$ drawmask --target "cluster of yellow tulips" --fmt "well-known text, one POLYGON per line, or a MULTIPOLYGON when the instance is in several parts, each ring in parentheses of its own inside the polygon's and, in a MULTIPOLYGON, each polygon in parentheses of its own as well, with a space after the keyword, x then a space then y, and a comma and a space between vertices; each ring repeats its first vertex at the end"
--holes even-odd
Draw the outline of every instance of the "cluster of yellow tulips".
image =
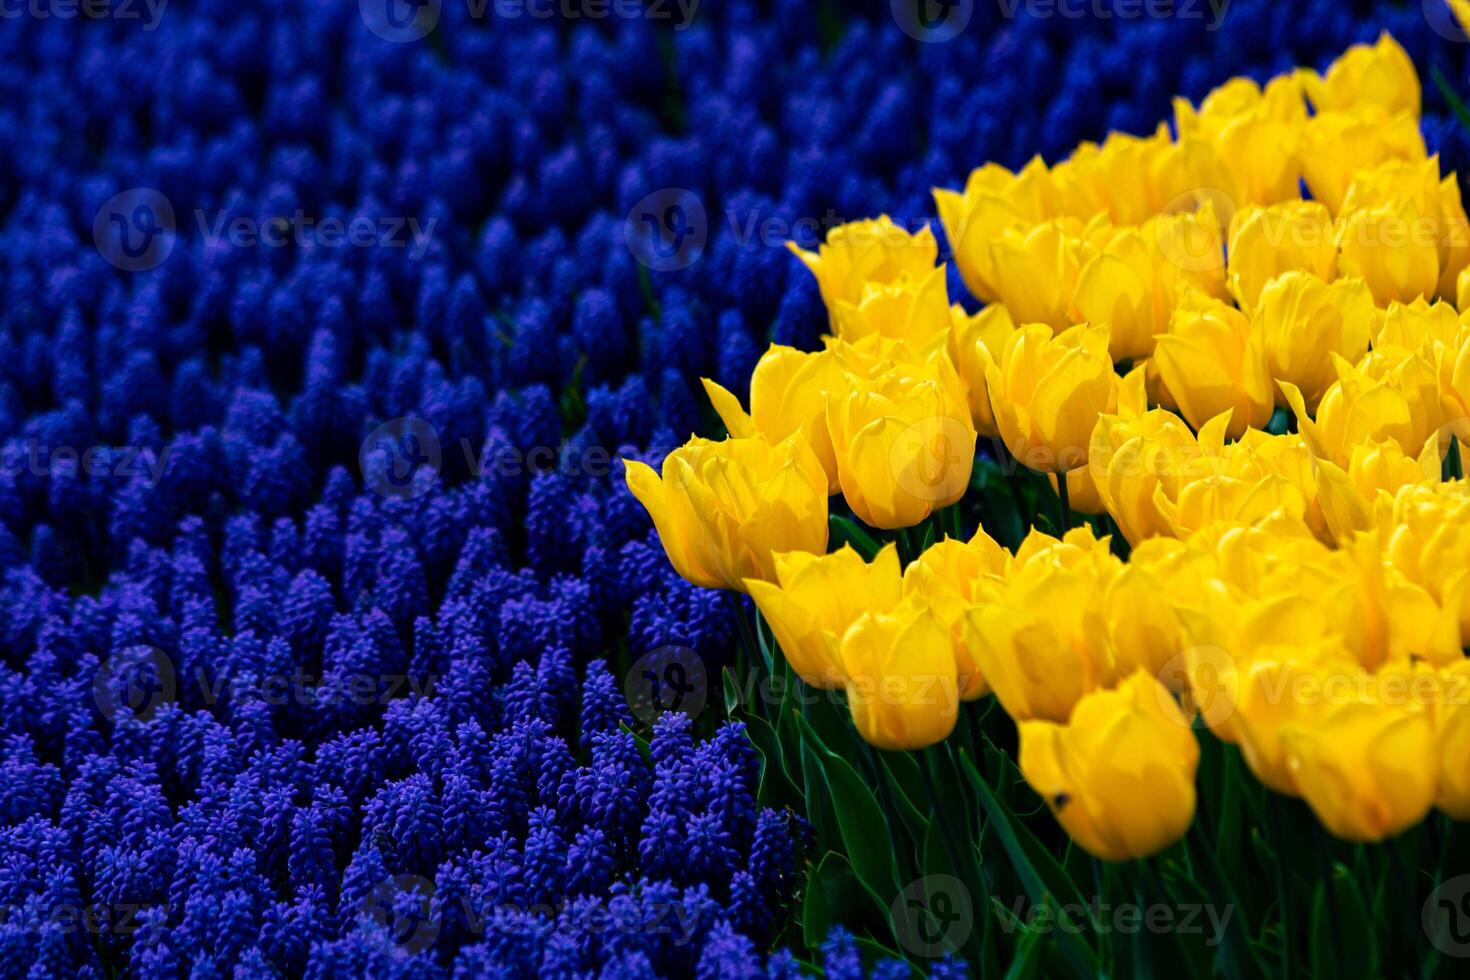
POLYGON ((1433 807, 1470 820, 1470 487, 1455 469, 1470 431, 1470 314, 1470 232, 1455 175, 1442 176, 1419 131, 1420 84, 1409 57, 1389 36, 1348 51, 1324 75, 1302 70, 1265 85, 1236 78, 1147 138, 1115 135, 1051 167, 1036 159, 1016 174, 993 164, 974 171, 962 192, 936 190, 937 209, 967 289, 988 304, 975 316, 949 303, 935 236, 880 219, 838 227, 815 254, 794 249, 818 281, 833 333, 818 353, 773 346, 754 369, 748 413, 728 390, 705 383, 731 438, 692 441, 666 458, 662 474, 629 461, 627 483, 652 516, 673 566, 694 584, 749 593, 795 671, 811 686, 844 690, 859 733, 881 749, 917 749, 947 738, 961 702, 993 695, 1020 727, 1020 769, 1078 845, 1109 861, 1148 856, 1179 839, 1195 817, 1196 715, 1273 791, 1303 798, 1330 832, 1349 841, 1377 841, 1417 824, 1433 807), (1034 529, 1013 554, 985 534, 936 542, 904 568, 893 544, 867 562, 849 546, 828 555, 828 496, 840 492, 854 515, 878 530, 910 528, 964 496, 980 434, 1001 442, 1018 463, 1046 474, 1074 510, 1108 517, 1132 549, 1125 561, 1087 525, 1054 537, 1034 529))

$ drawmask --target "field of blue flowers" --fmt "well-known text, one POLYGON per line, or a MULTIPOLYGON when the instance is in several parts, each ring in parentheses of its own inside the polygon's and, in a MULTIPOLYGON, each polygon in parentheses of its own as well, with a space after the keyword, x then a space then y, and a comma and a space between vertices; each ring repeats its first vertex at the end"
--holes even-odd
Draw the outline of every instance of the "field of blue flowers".
MULTIPOLYGON (((669 566, 651 523, 624 486, 620 457, 655 461, 695 432, 717 431, 698 379, 709 376, 740 397, 769 341, 815 350, 828 321, 815 283, 783 245, 814 246, 835 225, 884 212, 913 228, 933 219, 932 186, 958 186, 974 165, 1060 158, 1081 140, 1152 129, 1176 95, 1197 99, 1223 80, 1321 64, 1388 27, 1426 78, 1423 131, 1447 174, 1469 162, 1465 131, 1431 77, 1465 88, 1464 46, 1447 42, 1419 1, 1247 0, 1170 4, 1171 16, 1127 17, 1108 0, 1052 4, 1001 0, 901 1, 497 2, 361 0, 123 2, 77 9, 51 0, 0 0, 0 977, 792 976, 821 969, 831 979, 910 974, 838 925, 818 944, 796 922, 814 846, 806 817, 765 790, 759 754, 742 724, 725 720, 718 678, 738 643, 730 598, 686 584, 669 566), (695 702, 668 713, 664 685, 695 702)), ((961 976, 964 964, 941 959, 929 976, 961 976)))

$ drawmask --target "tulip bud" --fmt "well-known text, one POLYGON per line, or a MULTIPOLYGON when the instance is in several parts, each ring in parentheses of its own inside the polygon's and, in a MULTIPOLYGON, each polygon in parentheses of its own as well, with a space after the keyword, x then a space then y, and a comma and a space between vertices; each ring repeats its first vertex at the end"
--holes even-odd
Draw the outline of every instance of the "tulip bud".
POLYGON ((1337 247, 1332 218, 1326 207, 1315 201, 1289 201, 1266 207, 1247 207, 1237 211, 1230 228, 1228 273, 1231 292, 1244 310, 1256 308, 1262 291, 1270 281, 1289 271, 1306 272, 1328 283, 1337 278, 1337 247))
POLYGON ((1096 541, 1086 528, 1071 531, 1062 542, 1033 531, 1017 554, 1017 567, 997 602, 972 609, 966 615, 981 641, 976 652, 980 670, 1009 715, 1018 720, 1041 719, 1064 722, 1082 695, 1112 684, 1118 674, 1107 642, 1102 600, 1109 582, 1121 571, 1121 564, 1108 550, 1106 541, 1096 541))
POLYGON ((1167 325, 1170 294, 1167 277, 1160 267, 1165 261, 1158 252, 1148 247, 1149 238, 1139 229, 1123 228, 1108 235, 1099 252, 1082 269, 1077 282, 1073 308, 1077 320, 1109 325, 1110 332, 1110 355, 1114 361, 1142 358, 1152 355, 1156 335, 1167 325))
POLYGON ((1117 401, 1118 381, 1108 354, 1108 328, 1080 325, 1053 337, 1049 328, 1032 324, 1017 330, 1008 342, 998 363, 987 368, 987 383, 998 428, 1008 449, 1020 463, 1040 472, 1066 472, 1086 464, 1091 431, 1100 415, 1113 411, 1117 401))
POLYGON ((1441 272, 1439 252, 1440 220, 1437 214, 1425 214, 1410 198, 1345 213, 1338 223, 1338 243, 1343 275, 1360 278, 1367 283, 1377 304, 1383 308, 1393 301, 1408 302, 1437 295, 1441 272))
POLYGON ((1196 799, 1194 782, 1199 758, 1198 743, 1172 695, 1150 675, 1139 670, 1114 690, 1099 690, 1081 699, 1066 723, 1031 721, 1020 724, 1020 768, 1028 783, 1042 797, 1073 841, 1093 856, 1113 862, 1149 857, 1181 839, 1194 819, 1196 799))
POLYGON ((973 316, 968 315, 958 306, 953 307, 948 347, 949 355, 967 391, 967 399, 973 423, 979 433, 991 438, 999 437, 1000 433, 992 410, 986 379, 986 368, 994 362, 1017 327, 1004 304, 993 303, 973 316))
POLYGON ((897 605, 901 597, 900 567, 895 545, 888 544, 869 565, 848 545, 826 556, 797 552, 775 555, 775 584, 751 578, 744 584, 769 626, 792 668, 807 684, 820 689, 842 688, 844 681, 840 659, 840 642, 849 627, 868 610, 885 611, 897 605))
POLYGON ((697 586, 745 591, 747 578, 775 581, 774 553, 794 551, 825 553, 828 533, 827 483, 820 462, 799 433, 775 445, 759 437, 712 442, 698 437, 665 457, 661 478, 646 463, 624 459, 626 484, 652 518, 671 564, 684 578, 697 586))
POLYGON ((886 529, 910 527, 960 499, 969 485, 977 436, 972 424, 963 386, 942 349, 934 359, 919 363, 893 362, 864 374, 855 357, 843 361, 854 369, 847 392, 829 394, 826 409, 827 425, 832 437, 841 487, 846 501, 856 515, 871 526, 886 529))
POLYGON ((854 222, 832 229, 816 253, 803 250, 792 241, 787 246, 814 275, 836 332, 836 314, 839 303, 860 304, 868 284, 919 283, 931 273, 937 260, 938 247, 932 231, 926 226, 913 235, 884 215, 876 219, 854 222))
POLYGON ((902 279, 889 283, 870 282, 864 287, 860 303, 839 301, 832 314, 836 336, 846 341, 855 342, 874 335, 921 344, 949 329, 951 317, 946 288, 946 266, 940 265, 919 280, 902 279))
POLYGON ((846 379, 830 352, 809 353, 773 344, 757 363, 750 381, 750 414, 745 413, 734 395, 710 379, 701 379, 708 396, 732 437, 747 438, 759 435, 774 445, 799 431, 820 461, 827 477, 830 494, 839 490, 836 462, 825 420, 825 403, 828 390, 845 391, 846 379))
POLYGON ((1435 757, 1438 761, 1439 776, 1436 795, 1436 806, 1457 821, 1470 820, 1470 660, 1463 660, 1440 672, 1439 697, 1434 709, 1435 737, 1435 757))
MULTIPOLYGON (((1372 295, 1362 279, 1339 280, 1329 284, 1310 274, 1290 271, 1269 283, 1262 293, 1253 325, 1262 338, 1268 373, 1279 382, 1288 382, 1300 389, 1307 409, 1312 410, 1336 377, 1331 357, 1334 353, 1354 363, 1366 353, 1370 337, 1383 315, 1375 308, 1372 295)), ((1277 397, 1277 404, 1288 405, 1284 394, 1277 397)))
POLYGON ((1054 332, 1061 332, 1073 323, 1072 304, 1082 267, 1094 253, 1094 249, 1084 238, 1084 227, 1074 218, 1044 221, 1025 230, 1011 229, 990 244, 990 254, 999 277, 994 283, 998 297, 1006 306, 1017 323, 1041 323, 1050 326, 1054 332))
POLYGON ((1048 215, 1047 199, 1051 196, 1051 181, 1045 164, 1036 156, 1017 175, 996 164, 989 164, 972 172, 963 193, 940 189, 933 192, 937 210, 960 272, 970 293, 988 304, 996 299, 996 266, 990 250, 991 243, 1008 231, 1036 223, 1048 215))
POLYGON ((1357 686, 1342 703, 1333 703, 1313 712, 1311 719, 1283 727, 1280 737, 1297 790, 1327 830, 1341 839, 1357 842, 1377 842, 1396 835, 1421 822, 1435 801, 1438 771, 1434 732, 1429 713, 1420 705, 1381 697, 1371 685, 1357 686))
POLYGON ((1330 65, 1325 77, 1305 68, 1297 73, 1317 113, 1355 110, 1372 104, 1391 114, 1406 113, 1417 119, 1421 110, 1421 86, 1412 60, 1394 38, 1385 30, 1374 45, 1359 44, 1351 47, 1330 65))
POLYGON ((1167 334, 1159 337, 1152 362, 1184 419, 1198 431, 1210 420, 1229 411, 1228 437, 1237 438, 1249 427, 1264 428, 1273 414, 1274 396, 1267 371, 1261 338, 1251 330, 1249 318, 1231 305, 1192 292, 1173 310, 1167 334))
POLYGON ((1345 196, 1356 174, 1390 160, 1423 161, 1427 155, 1417 117, 1408 113, 1389 114, 1375 104, 1350 111, 1321 112, 1310 119, 1303 134, 1301 153, 1304 179, 1314 199, 1323 202, 1334 215, 1341 214, 1345 196))
POLYGON ((957 662, 961 700, 975 700, 990 690, 978 666, 979 638, 967 613, 996 597, 1013 565, 1012 556, 980 529, 968 543, 947 538, 931 546, 903 572, 903 594, 927 604, 950 631, 957 662))
POLYGON ((1358 366, 1333 355, 1339 378, 1323 396, 1313 419, 1308 413, 1302 394, 1295 386, 1283 381, 1281 387, 1314 454, 1347 468, 1354 448, 1371 441, 1394 440, 1406 455, 1417 456, 1431 437, 1436 439, 1441 417, 1438 381, 1434 360, 1427 347, 1412 353, 1389 348, 1372 352, 1358 366))
POLYGON ((1240 204, 1265 205, 1297 197, 1301 165, 1298 147, 1308 118, 1300 84, 1292 77, 1273 78, 1264 91, 1250 78, 1235 78, 1210 93, 1196 112, 1187 100, 1175 99, 1176 124, 1182 139, 1201 139, 1211 145, 1233 178, 1241 196, 1240 204))
POLYGON ((886 612, 867 611, 847 630, 841 642, 840 652, 849 706, 855 727, 866 741, 882 750, 897 751, 922 748, 943 741, 952 731, 957 718, 959 701, 957 667, 948 631, 932 609, 911 599, 886 612))

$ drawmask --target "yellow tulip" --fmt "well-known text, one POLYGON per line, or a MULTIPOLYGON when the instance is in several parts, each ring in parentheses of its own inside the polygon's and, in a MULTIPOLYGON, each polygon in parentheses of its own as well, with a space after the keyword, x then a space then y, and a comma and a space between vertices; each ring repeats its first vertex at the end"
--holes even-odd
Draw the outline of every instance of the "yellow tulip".
MULTIPOLYGON (((1336 377, 1330 355, 1335 354, 1354 362, 1366 353, 1370 338, 1382 316, 1375 306, 1371 292, 1361 279, 1341 279, 1329 284, 1307 273, 1290 271, 1269 283, 1262 293, 1253 326, 1260 334, 1269 375, 1278 381, 1290 383, 1300 389, 1307 408, 1313 409, 1336 377)), ((1278 405, 1287 405, 1284 394, 1276 397, 1278 405)))
POLYGON ((1016 331, 1006 345, 997 364, 987 367, 987 383, 997 424, 1006 446, 1020 463, 1041 472, 1065 472, 1086 465, 1090 433, 1100 415, 1110 412, 1116 407, 1118 383, 1108 351, 1108 328, 1080 325, 1053 337, 1050 328, 1031 324, 1016 331))
POLYGON ((1156 538, 1144 542, 1133 550, 1126 566, 1109 585, 1104 596, 1104 614, 1119 672, 1143 670, 1169 684, 1178 681, 1162 675, 1189 647, 1183 625, 1172 601, 1178 583, 1174 581, 1190 558, 1182 543, 1169 539, 1156 538))
POLYGON ((942 350, 935 360, 919 363, 892 363, 867 375, 851 374, 848 391, 829 395, 826 408, 827 426, 832 438, 842 492, 853 512, 870 526, 886 529, 909 527, 959 500, 969 485, 977 437, 962 384, 942 350))
POLYGON ((874 335, 921 343, 950 328, 950 311, 946 288, 946 266, 940 265, 918 281, 905 278, 889 283, 870 282, 864 288, 860 302, 838 301, 833 312, 834 331, 839 338, 852 342, 874 335))
POLYGON ((1101 213, 1117 225, 1140 226, 1168 203, 1155 179, 1163 157, 1171 152, 1172 144, 1167 125, 1162 123, 1151 137, 1140 137, 1114 132, 1101 144, 1083 142, 1069 158, 1052 169, 1051 176, 1056 214, 1070 216, 1086 221, 1101 213))
POLYGON ((1385 560, 1407 580, 1424 588, 1442 608, 1453 611, 1458 619, 1462 645, 1470 645, 1470 495, 1470 489, 1464 480, 1449 484, 1408 485, 1400 489, 1388 514, 1381 515, 1385 560))
POLYGON ((1152 363, 1184 419, 1197 430, 1224 412, 1231 413, 1226 435, 1236 439, 1249 427, 1264 428, 1273 413, 1274 398, 1260 336, 1252 331, 1248 317, 1233 306, 1194 292, 1182 299, 1172 313, 1167 333, 1158 338, 1152 363))
POLYGON ((1168 278, 1162 268, 1164 260, 1157 250, 1149 247, 1153 240, 1140 229, 1119 228, 1106 235, 1098 253, 1085 264, 1078 277, 1072 309, 1077 320, 1109 325, 1110 331, 1110 354, 1114 361, 1143 358, 1152 354, 1156 337, 1167 325, 1171 297, 1168 278))
POLYGON ((624 460, 626 484, 652 518, 670 562, 683 577, 697 586, 745 591, 747 578, 775 581, 775 553, 792 551, 825 552, 828 533, 827 484, 820 462, 799 433, 775 445, 759 437, 714 442, 697 437, 664 458, 662 477, 641 461, 624 460))
POLYGON ((1047 803, 1060 824, 1080 847, 1101 860, 1121 861, 1152 856, 1183 837, 1194 818, 1196 798, 1194 783, 1200 751, 1187 720, 1166 688, 1142 670, 1131 675, 1115 690, 1095 691, 1080 700, 1068 723, 1023 722, 1020 726, 1020 767, 1028 783, 1047 803))
POLYGON ((955 656, 946 627, 932 609, 922 603, 906 600, 890 611, 867 611, 843 635, 840 652, 849 707, 855 727, 864 739, 880 749, 898 751, 922 748, 943 741, 952 732, 959 709, 959 682, 955 656))
POLYGON ((1043 323, 1060 333, 1073 323, 1072 304, 1082 267, 1092 256, 1094 249, 1083 237, 1084 227, 1074 219, 1058 219, 1040 223, 1025 229, 1009 229, 990 244, 990 253, 998 275, 993 287, 1017 323, 1043 323))
POLYGON ((968 543, 948 538, 931 546, 903 572, 903 594, 927 604, 950 631, 957 663, 961 700, 973 700, 990 692, 978 665, 979 638, 967 614, 982 602, 995 599, 1013 565, 1012 556, 980 529, 968 543))
MULTIPOLYGON (((1355 230, 1367 248, 1396 248, 1424 256, 1433 248, 1440 272, 1433 288, 1422 293, 1425 297, 1456 298, 1458 277, 1470 262, 1470 232, 1457 179, 1454 174, 1441 178, 1438 156, 1423 160, 1393 159, 1355 174, 1341 208, 1345 219, 1356 211, 1376 211, 1394 216, 1392 223, 1377 222, 1355 230)), ((1421 288, 1427 279, 1426 270, 1414 269, 1414 284, 1421 288)))
POLYGON ((1246 207, 1237 211, 1230 227, 1228 272, 1230 291, 1244 310, 1254 309, 1265 286, 1272 280, 1289 271, 1306 272, 1328 283, 1337 278, 1338 253, 1332 217, 1325 206, 1315 201, 1288 201, 1266 207, 1246 207))
POLYGON ((1404 486, 1439 482, 1441 469, 1437 440, 1428 441, 1417 458, 1406 454, 1400 445, 1391 438, 1375 439, 1353 446, 1346 470, 1327 459, 1317 459, 1317 495, 1325 521, 1335 540, 1341 543, 1375 526, 1375 513, 1382 496, 1390 502, 1404 486))
POLYGON ((1439 764, 1439 776, 1436 796, 1436 806, 1455 820, 1463 821, 1470 820, 1470 660, 1462 659, 1439 674, 1439 697, 1434 709, 1435 735, 1435 757, 1439 764))
POLYGON ((1415 67, 1405 51, 1385 30, 1374 45, 1361 44, 1352 46, 1329 67, 1325 77, 1312 70, 1300 70, 1298 74, 1313 105, 1317 112, 1350 111, 1374 104, 1390 114, 1407 113, 1417 119, 1421 109, 1421 87, 1415 67))
POLYGON ((839 303, 859 304, 869 283, 888 284, 906 281, 918 284, 933 271, 939 248, 932 232, 927 225, 912 235, 885 215, 878 218, 854 222, 832 229, 816 253, 804 250, 791 241, 787 246, 806 266, 817 280, 820 292, 836 330, 836 313, 839 303))
POLYGON ((968 315, 958 305, 952 308, 948 350, 951 360, 966 388, 971 417, 975 427, 980 434, 995 439, 1001 435, 992 410, 986 379, 986 368, 995 362, 1016 329, 1016 324, 1003 304, 992 303, 973 316, 968 315))
POLYGON ((1266 205, 1296 197, 1301 169, 1298 147, 1308 118, 1301 87, 1295 78, 1284 76, 1269 81, 1264 91, 1250 78, 1236 78, 1210 93, 1197 111, 1184 99, 1174 100, 1177 127, 1182 139, 1200 138, 1212 145, 1234 179, 1241 196, 1239 204, 1266 205))
POLYGON ((1447 0, 1457 23, 1465 34, 1470 38, 1470 0, 1447 0))
POLYGON ((831 352, 808 353, 789 347, 773 344, 757 363, 750 381, 750 414, 745 412, 734 395, 710 379, 701 379, 708 397, 731 435, 737 438, 760 436, 775 445, 798 431, 804 437, 822 464, 830 494, 839 490, 836 460, 825 418, 826 392, 846 390, 846 378, 831 352))
POLYGON ((1371 353, 1357 366, 1333 354, 1339 378, 1322 397, 1314 418, 1309 414, 1301 391, 1284 380, 1280 385, 1314 454, 1346 469, 1355 447, 1373 440, 1393 439, 1407 455, 1417 456, 1431 437, 1436 438, 1440 421, 1438 381, 1434 359, 1427 346, 1411 353, 1388 348, 1371 353))
MULTIPOLYGON (((1437 353, 1437 370, 1441 407, 1441 416, 1445 421, 1446 429, 1463 443, 1470 438, 1470 324, 1461 328, 1455 339, 1437 353)), ((1470 463, 1462 451, 1461 462, 1470 463)))
POLYGON ((1017 553, 1017 565, 997 602, 977 605, 966 614, 980 641, 977 653, 980 670, 1008 714, 1019 721, 1037 719, 1065 722, 1078 700, 1088 692, 1109 686, 1117 677, 1115 663, 1107 642, 1102 600, 1108 584, 1121 570, 1121 563, 1109 552, 1107 540, 1097 541, 1085 527, 1070 531, 1061 542, 1034 531, 1017 553))
POLYGON ((1435 349, 1452 346, 1459 335, 1461 327, 1458 313, 1450 302, 1438 301, 1431 303, 1422 299, 1409 303, 1391 303, 1372 338, 1373 348, 1394 347, 1406 350, 1416 350, 1428 342, 1435 349))
POLYGON ((1304 130, 1301 151, 1304 179, 1314 198, 1324 203, 1334 215, 1340 214, 1345 196, 1356 173, 1391 160, 1423 161, 1427 154, 1416 116, 1406 113, 1391 115, 1374 105, 1349 112, 1324 112, 1312 117, 1304 130))
MULTIPOLYGON (((1102 515, 1108 511, 1089 468, 1084 466, 1069 471, 1064 475, 1067 482, 1068 505, 1070 510, 1087 515, 1102 515)), ((1060 487, 1058 473, 1048 473, 1047 477, 1054 494, 1060 495, 1060 487)))
POLYGON ((1032 159, 1017 175, 996 164, 989 164, 972 172, 962 193, 941 189, 933 190, 936 207, 961 276, 972 295, 988 303, 996 299, 996 268, 990 249, 991 243, 1007 231, 1027 227, 1049 215, 1048 201, 1051 195, 1050 176, 1044 163, 1038 156, 1032 159))
POLYGON ((1143 227, 1144 237, 1153 241, 1161 260, 1160 271, 1173 280, 1169 285, 1169 296, 1180 297, 1192 288, 1217 299, 1229 299, 1226 276, 1226 222, 1234 219, 1217 208, 1215 198, 1207 198, 1194 210, 1166 213, 1150 220, 1143 227))
POLYGON ((1088 465, 1102 500, 1130 544, 1136 545, 1152 536, 1171 533, 1171 526, 1159 509, 1159 498, 1177 499, 1182 485, 1198 474, 1202 453, 1194 435, 1181 419, 1166 410, 1159 409, 1131 416, 1103 414, 1092 433, 1088 465))
POLYGON ((869 565, 848 545, 826 556, 797 552, 775 555, 776 583, 753 579, 744 583, 793 669, 809 685, 823 689, 841 688, 845 684, 840 659, 840 642, 849 627, 866 612, 888 610, 900 603, 902 587, 896 546, 888 544, 869 565))
POLYGON ((1438 771, 1434 731, 1429 712, 1420 705, 1380 696, 1372 684, 1355 690, 1349 700, 1318 711, 1306 722, 1284 726, 1280 736, 1297 790, 1327 830, 1341 839, 1357 842, 1378 842, 1417 825, 1435 803, 1438 771))
POLYGON ((1437 218, 1423 215, 1410 199, 1346 213, 1340 221, 1337 234, 1343 275, 1360 278, 1367 282, 1378 305, 1385 307, 1393 301, 1407 302, 1436 295, 1440 278, 1437 218))

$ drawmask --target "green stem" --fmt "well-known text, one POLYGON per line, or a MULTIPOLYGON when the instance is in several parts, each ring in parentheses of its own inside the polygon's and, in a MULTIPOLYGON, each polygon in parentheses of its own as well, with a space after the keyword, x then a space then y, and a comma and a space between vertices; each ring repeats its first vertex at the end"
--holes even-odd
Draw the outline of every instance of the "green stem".
POLYGON ((1333 976, 1342 977, 1341 964, 1338 951, 1342 946, 1342 932, 1333 876, 1332 866, 1325 837, 1326 832, 1319 824, 1315 829, 1314 835, 1320 871, 1323 883, 1332 939, 1329 949, 1333 965, 1333 976))
POLYGON ((1424 933, 1410 889, 1409 882, 1397 843, 1394 839, 1390 838, 1385 841, 1396 889, 1399 895, 1397 903, 1407 919, 1407 933, 1414 947, 1416 963, 1422 974, 1425 961, 1424 933))
POLYGON ((891 795, 891 790, 881 758, 873 745, 860 737, 858 741, 863 745, 869 763, 873 770, 877 794, 889 828, 888 836, 895 865, 906 884, 918 880, 908 860, 906 851, 899 843, 899 836, 904 828, 891 795))
POLYGON ((1069 500, 1069 488, 1066 472, 1057 473, 1058 490, 1061 513, 1061 529, 1064 534, 1071 529, 1071 510, 1069 500))
POLYGON ((1282 925, 1282 976, 1291 976, 1292 950, 1294 939, 1293 920, 1287 887, 1285 864, 1284 842, 1278 801, 1275 794, 1269 791, 1266 795, 1269 840, 1275 857, 1274 868, 1278 901, 1281 907, 1282 925))
MULTIPOLYGON (((763 661, 745 609, 744 598, 736 592, 727 591, 728 600, 732 608, 732 614, 736 621, 742 655, 754 682, 752 689, 757 692, 761 691, 762 672, 761 665, 763 661)), ((758 693, 754 696, 756 712, 764 719, 767 715, 764 699, 758 693)), ((739 679, 743 683, 748 679, 743 676, 739 679)))
POLYGON ((937 765, 936 758, 937 747, 931 745, 923 749, 920 768, 925 788, 932 810, 932 819, 938 822, 941 835, 955 877, 961 877, 965 871, 960 859, 961 852, 954 840, 951 828, 940 803, 933 773, 937 765))

